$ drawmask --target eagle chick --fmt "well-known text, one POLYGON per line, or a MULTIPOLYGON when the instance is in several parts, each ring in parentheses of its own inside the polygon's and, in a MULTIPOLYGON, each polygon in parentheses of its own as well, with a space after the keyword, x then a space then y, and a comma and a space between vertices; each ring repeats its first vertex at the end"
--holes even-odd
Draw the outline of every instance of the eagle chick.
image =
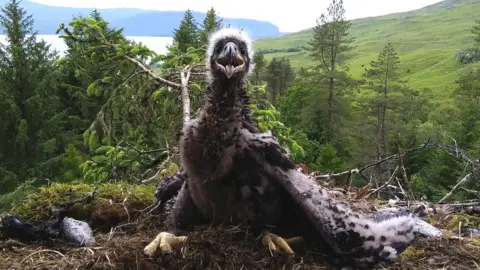
POLYGON ((208 86, 206 90, 204 103, 197 118, 184 125, 180 141, 181 170, 163 185, 164 191, 158 191, 159 199, 164 202, 173 196, 172 190, 178 191, 168 215, 166 231, 159 234, 143 251, 148 255, 153 255, 159 246, 162 251, 169 252, 171 245, 184 242, 187 236, 177 236, 193 226, 203 223, 216 224, 224 223, 237 224, 247 222, 254 231, 263 235, 262 242, 272 250, 281 249, 288 253, 294 253, 285 240, 276 234, 301 234, 304 238, 324 242, 346 262, 358 266, 375 264, 384 261, 392 261, 414 238, 416 220, 410 213, 380 218, 370 217, 353 211, 346 205, 335 201, 311 179, 296 170, 286 151, 271 134, 261 133, 251 117, 247 87, 247 77, 253 69, 253 55, 251 39, 242 31, 232 28, 224 28, 214 33, 210 38, 206 60, 208 86))

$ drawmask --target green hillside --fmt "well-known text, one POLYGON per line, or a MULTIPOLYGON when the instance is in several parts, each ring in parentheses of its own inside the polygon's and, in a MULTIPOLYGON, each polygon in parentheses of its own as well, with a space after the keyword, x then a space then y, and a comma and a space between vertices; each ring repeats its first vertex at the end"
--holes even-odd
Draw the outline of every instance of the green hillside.
MULTIPOLYGON (((350 36, 356 38, 354 43, 356 47, 351 53, 352 59, 349 65, 353 76, 358 79, 364 69, 361 65, 368 65, 370 61, 376 59, 380 51, 388 42, 392 42, 400 57, 402 73, 412 87, 419 88, 429 87, 437 91, 437 95, 447 94, 458 77, 460 71, 469 65, 460 65, 455 58, 456 51, 472 46, 472 38, 471 29, 476 19, 480 19, 480 0, 447 0, 418 10, 403 13, 399 13, 376 17, 353 20, 350 30, 350 36)), ((297 50, 306 45, 312 34, 312 29, 303 31, 277 38, 260 39, 255 44, 255 50, 277 50, 276 52, 266 54, 267 59, 283 56, 288 57, 295 67, 305 67, 312 64, 306 52, 297 50), (287 52, 296 50, 298 52, 287 52)))

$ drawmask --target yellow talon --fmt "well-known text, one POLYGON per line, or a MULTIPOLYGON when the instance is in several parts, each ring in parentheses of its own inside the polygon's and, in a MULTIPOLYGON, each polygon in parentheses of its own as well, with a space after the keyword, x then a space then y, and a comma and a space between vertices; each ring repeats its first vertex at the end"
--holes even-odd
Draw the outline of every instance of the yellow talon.
POLYGON ((158 246, 162 252, 167 253, 172 252, 172 246, 183 242, 187 240, 187 236, 176 236, 173 234, 166 232, 160 232, 155 238, 155 239, 144 248, 144 254, 148 255, 149 256, 153 256, 157 250, 158 246))
POLYGON ((302 239, 302 237, 290 237, 292 238, 288 238, 284 240, 289 244, 295 243, 301 241, 302 239))
POLYGON ((268 246, 271 255, 273 256, 273 252, 277 251, 277 246, 285 252, 291 255, 295 254, 294 252, 289 245, 290 242, 290 244, 298 241, 301 240, 301 237, 296 237, 285 239, 272 233, 266 232, 265 232, 262 238, 262 241, 263 245, 268 246))

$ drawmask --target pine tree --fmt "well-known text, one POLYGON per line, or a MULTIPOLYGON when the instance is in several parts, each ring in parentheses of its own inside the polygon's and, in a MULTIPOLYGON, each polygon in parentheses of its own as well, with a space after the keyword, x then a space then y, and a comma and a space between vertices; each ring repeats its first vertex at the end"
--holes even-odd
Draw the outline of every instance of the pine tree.
MULTIPOLYGON (((400 63, 399 58, 392 44, 388 43, 380 53, 377 61, 371 61, 371 69, 367 69, 365 76, 373 81, 370 83, 377 93, 377 98, 373 101, 375 102, 376 124, 376 157, 378 161, 388 155, 387 128, 387 112, 389 108, 389 100, 388 95, 395 89, 398 78, 397 65, 400 63)), ((387 161, 387 171, 390 172, 389 164, 387 161)))
POLYGON ((223 19, 218 19, 217 13, 216 12, 214 8, 212 7, 207 13, 205 18, 203 22, 202 28, 203 28, 200 34, 200 41, 202 45, 204 45, 208 43, 208 38, 210 34, 221 28, 222 28, 222 23, 223 19))
POLYGON ((199 30, 192 12, 189 10, 187 10, 184 15, 184 17, 180 23, 179 27, 173 31, 173 41, 172 45, 177 47, 179 53, 186 53, 189 47, 199 48, 199 30))
POLYGON ((253 58, 254 68, 253 72, 254 74, 252 82, 256 85, 260 84, 261 79, 264 74, 267 65, 267 61, 265 58, 264 54, 260 52, 258 52, 254 54, 253 58))
POLYGON ((476 20, 475 23, 477 24, 472 27, 472 32, 474 35, 474 39, 475 45, 476 47, 480 47, 480 20, 476 20))
POLYGON ((328 119, 326 135, 327 142, 333 136, 335 97, 335 92, 336 84, 346 76, 345 72, 341 72, 340 68, 347 58, 344 53, 353 49, 349 44, 354 40, 348 38, 348 30, 351 25, 350 21, 345 19, 345 10, 343 6, 343 0, 332 0, 327 10, 327 14, 322 14, 317 21, 317 25, 313 28, 313 37, 308 43, 310 51, 310 55, 315 62, 319 63, 318 67, 321 76, 326 78, 328 87, 328 119))
POLYGON ((34 21, 31 15, 27 15, 27 11, 19 6, 20 0, 11 0, 1 9, 0 24, 4 30, 7 38, 7 44, 2 44, 0 48, 0 68, 1 96, 6 99, 0 109, 0 115, 2 115, 2 132, 1 136, 4 143, 0 145, 1 166, 14 173, 21 179, 32 176, 42 176, 36 173, 42 172, 37 166, 56 156, 62 141, 61 130, 62 112, 59 106, 57 91, 57 74, 54 70, 53 64, 57 54, 50 52, 50 46, 43 41, 38 42, 33 26, 34 21))
POLYGON ((292 67, 290 63, 289 59, 283 57, 281 58, 273 58, 266 67, 266 73, 265 75, 268 87, 269 92, 271 97, 271 103, 276 106, 277 99, 281 96, 292 83, 295 75, 292 67))

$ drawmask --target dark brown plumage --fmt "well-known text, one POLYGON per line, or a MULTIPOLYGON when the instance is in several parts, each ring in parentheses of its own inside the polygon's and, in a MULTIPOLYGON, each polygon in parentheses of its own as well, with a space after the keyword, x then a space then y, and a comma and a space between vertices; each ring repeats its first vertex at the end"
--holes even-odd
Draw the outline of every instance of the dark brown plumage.
MULTIPOLYGON (((331 199, 329 195, 304 174, 296 171, 286 152, 272 135, 260 133, 250 114, 248 97, 246 93, 247 76, 251 71, 252 56, 250 39, 238 30, 226 28, 214 33, 210 41, 206 64, 209 74, 209 85, 206 91, 204 104, 198 117, 183 127, 180 143, 181 171, 170 179, 157 194, 158 199, 164 201, 174 196, 172 191, 181 187, 176 196, 167 221, 168 231, 161 234, 145 249, 145 254, 152 255, 160 244, 162 251, 168 251, 171 244, 183 241, 185 237, 179 238, 174 235, 186 232, 189 227, 205 222, 238 224, 246 221, 258 233, 263 232, 264 245, 269 243, 271 229, 279 234, 301 233, 304 238, 325 242, 340 256, 345 259, 345 263, 367 264, 394 259, 414 237, 415 219, 407 213, 393 216, 387 219, 376 219, 355 213, 346 206, 331 199), (166 187, 172 188, 168 193, 166 187)), ((285 252, 292 252, 288 246, 283 246, 285 252)), ((280 242, 271 243, 280 247, 280 242)))

